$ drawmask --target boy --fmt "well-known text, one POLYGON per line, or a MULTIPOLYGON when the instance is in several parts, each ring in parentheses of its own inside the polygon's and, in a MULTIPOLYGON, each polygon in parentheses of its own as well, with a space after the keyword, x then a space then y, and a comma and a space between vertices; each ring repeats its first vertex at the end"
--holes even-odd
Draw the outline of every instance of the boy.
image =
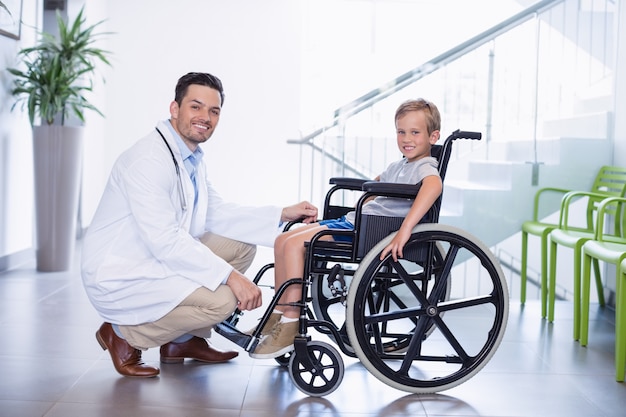
MULTIPOLYGON (((377 181, 413 184, 423 182, 414 201, 383 197, 377 197, 367 202, 363 207, 363 214, 406 217, 394 238, 382 251, 381 259, 390 253, 394 260, 402 257, 402 251, 411 234, 413 227, 418 224, 442 192, 442 182, 439 176, 437 160, 430 155, 431 148, 440 137, 440 113, 435 105, 423 99, 405 101, 396 109, 395 120, 398 147, 403 156, 401 160, 394 162, 380 175, 376 178, 377 181)), ((321 230, 332 229, 353 230, 355 220, 355 212, 353 211, 339 219, 324 220, 290 230, 278 236, 275 242, 274 249, 275 289, 288 280, 302 275, 304 268, 305 243, 321 230)), ((300 300, 301 290, 299 285, 289 285, 261 333, 265 336, 250 356, 256 358, 275 358, 293 350, 293 343, 298 331, 298 319, 301 308, 287 305, 300 300)), ((323 239, 332 240, 333 236, 324 236, 323 239)))

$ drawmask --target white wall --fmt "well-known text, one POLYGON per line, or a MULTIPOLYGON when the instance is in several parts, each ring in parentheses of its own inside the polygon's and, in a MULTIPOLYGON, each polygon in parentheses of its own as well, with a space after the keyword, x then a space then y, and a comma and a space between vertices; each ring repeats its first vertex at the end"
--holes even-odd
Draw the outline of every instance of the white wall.
MULTIPOLYGON (((27 115, 18 110, 10 112, 14 101, 8 93, 11 85, 8 71, 0 71, 0 256, 31 250, 33 243, 33 215, 32 164, 32 137, 27 115)), ((21 15, 23 23, 21 27, 21 37, 20 41, 0 35, 0 69, 15 66, 15 55, 20 48, 34 43, 36 36, 36 28, 40 23, 41 14, 37 11, 41 9, 41 1, 24 1, 21 15)), ((15 10, 10 10, 15 17, 19 13, 15 10)))
POLYGON ((110 0, 105 3, 108 9, 107 30, 113 32, 106 48, 114 52, 112 69, 107 71, 105 112, 107 119, 96 121, 90 118, 89 125, 105 133, 99 141, 89 141, 86 158, 86 182, 84 187, 83 214, 85 224, 91 217, 114 158, 135 141, 153 129, 157 121, 169 117, 169 104, 173 99, 176 80, 188 71, 207 71, 220 77, 224 85, 226 98, 219 126, 215 134, 204 147, 211 177, 226 199, 254 204, 286 204, 296 201, 296 159, 292 156, 298 149, 286 145, 286 138, 298 136, 299 74, 300 50, 299 1, 277 0, 259 2, 252 0, 208 1, 183 0, 156 4, 150 0, 110 0), (282 171, 266 169, 276 164, 285 166, 282 171))
MULTIPOLYGON (((93 215, 114 159, 125 149, 152 129, 158 120, 167 118, 177 79, 188 71, 209 71, 222 79, 226 94, 225 105, 217 132, 205 146, 210 172, 216 185, 227 199, 255 204, 288 204, 295 201, 297 194, 297 147, 286 145, 286 138, 298 137, 299 106, 300 24, 300 1, 278 0, 258 2, 253 0, 209 1, 182 0, 155 5, 151 0, 112 0, 105 2, 89 2, 84 6, 89 25, 106 19, 100 30, 112 32, 107 41, 99 46, 112 52, 112 68, 101 68, 107 82, 96 84, 93 101, 107 118, 102 118, 94 113, 87 115, 81 223, 87 227, 93 215), (266 168, 284 164, 284 170, 266 168)), ((0 71, 0 257, 33 248, 32 138, 26 114, 9 110, 13 100, 7 93, 10 86, 7 72, 0 71)), ((41 2, 24 1, 22 41, 0 37, 0 67, 14 66, 16 50, 33 43, 36 38, 36 27, 41 27, 41 2)), ((83 1, 69 0, 68 15, 72 19, 83 5, 83 1)))
MULTIPOLYGON (((626 166, 626 118, 622 116, 626 110, 626 77, 622 78, 615 75, 614 100, 615 100, 614 119, 614 138, 615 142, 614 155, 614 164, 621 166, 626 166)), ((616 14, 615 27, 617 43, 614 74, 623 74, 626 67, 626 6, 623 1, 616 3, 616 14)))

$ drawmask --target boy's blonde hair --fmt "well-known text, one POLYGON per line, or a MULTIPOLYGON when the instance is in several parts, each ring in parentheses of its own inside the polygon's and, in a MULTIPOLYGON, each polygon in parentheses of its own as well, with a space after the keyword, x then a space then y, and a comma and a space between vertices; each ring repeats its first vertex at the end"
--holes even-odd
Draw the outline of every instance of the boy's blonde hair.
POLYGON ((395 121, 409 112, 416 111, 423 111, 426 117, 427 128, 429 137, 434 131, 439 131, 441 127, 441 117, 438 108, 433 103, 421 98, 416 99, 411 99, 404 102, 397 108, 395 115, 395 121))

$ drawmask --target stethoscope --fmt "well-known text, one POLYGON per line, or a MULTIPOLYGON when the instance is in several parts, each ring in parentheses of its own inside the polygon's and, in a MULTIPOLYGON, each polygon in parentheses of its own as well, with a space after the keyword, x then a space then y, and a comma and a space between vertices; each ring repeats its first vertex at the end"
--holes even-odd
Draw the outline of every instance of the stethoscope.
POLYGON ((171 148, 164 136, 161 132, 157 126, 156 130, 162 138, 170 153, 174 164, 176 173, 178 180, 178 187, 179 195, 181 203, 181 209, 186 212, 187 208, 187 204, 183 188, 179 165, 171 148))

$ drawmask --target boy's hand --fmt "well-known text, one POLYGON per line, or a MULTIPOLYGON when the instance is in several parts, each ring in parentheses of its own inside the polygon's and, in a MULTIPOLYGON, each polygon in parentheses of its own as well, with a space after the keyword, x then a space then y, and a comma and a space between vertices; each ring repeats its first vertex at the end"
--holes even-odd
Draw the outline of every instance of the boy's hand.
POLYGON ((405 232, 401 228, 397 233, 389 244, 382 251, 380 256, 380 260, 383 260, 390 252, 394 261, 398 262, 398 259, 403 257, 403 249, 409 239, 411 235, 411 231, 405 232))

